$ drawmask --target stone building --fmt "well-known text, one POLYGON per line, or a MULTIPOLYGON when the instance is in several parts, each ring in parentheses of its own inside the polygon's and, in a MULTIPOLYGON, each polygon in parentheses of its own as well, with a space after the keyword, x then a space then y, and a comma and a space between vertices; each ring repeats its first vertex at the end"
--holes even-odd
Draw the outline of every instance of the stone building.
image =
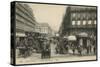
POLYGON ((17 37, 21 37, 25 36, 25 32, 34 32, 35 30, 35 26, 37 23, 35 20, 35 18, 32 10, 27 4, 23 3, 16 3, 16 13, 15 11, 16 15, 15 13, 16 19, 15 23, 16 21, 16 35, 17 37))
POLYGON ((48 36, 48 37, 51 36, 52 36, 52 30, 48 23, 38 23, 35 28, 35 31, 41 34, 44 34, 48 36))
MULTIPOLYGON (((93 49, 97 48, 96 47, 97 30, 97 7, 95 6, 68 6, 66 10, 65 17, 64 15, 63 21, 61 25, 59 30, 60 38, 68 37, 69 36, 75 36, 77 40, 76 39, 77 45, 77 47, 82 44, 83 44, 81 48, 84 48, 85 46, 85 50, 86 48, 88 53, 88 50, 91 51, 89 47, 90 46, 92 50, 92 47, 94 47, 93 49), (92 39, 91 43, 89 43, 90 39, 92 39), (95 44, 92 43, 94 40, 95 44), (78 36, 82 36, 83 37, 78 37, 78 36)), ((62 39, 61 44, 61 45, 60 45, 62 53, 64 53, 65 47, 63 45, 64 45, 62 38, 61 41, 62 39)), ((72 46, 69 47, 72 48, 72 46)))
POLYGON ((65 15, 63 19, 63 21, 59 30, 60 36, 75 35, 82 32, 86 32, 88 34, 93 34, 91 33, 96 34, 96 29, 97 31, 96 27, 97 23, 97 7, 93 6, 70 6, 68 7, 67 7, 65 15))

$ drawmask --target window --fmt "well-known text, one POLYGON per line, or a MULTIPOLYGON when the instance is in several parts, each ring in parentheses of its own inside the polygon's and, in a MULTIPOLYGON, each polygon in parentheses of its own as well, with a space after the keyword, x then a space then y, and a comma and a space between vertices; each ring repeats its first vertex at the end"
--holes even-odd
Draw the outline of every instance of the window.
POLYGON ((92 23, 90 19, 88 22, 88 24, 91 24, 92 23))
POLYGON ((72 21, 72 25, 75 25, 75 21, 72 21))
POLYGON ((96 24, 96 20, 94 20, 94 24, 96 24))
POLYGON ((85 13, 82 14, 84 19, 85 17, 86 19, 86 14, 85 13))
POLYGON ((84 19, 83 24, 84 25, 86 25, 86 21, 84 19))
POLYGON ((97 16, 95 13, 95 18, 96 20, 97 16))
POLYGON ((91 16, 93 20, 97 17, 95 15, 97 14, 93 13, 92 12, 91 16))
POLYGON ((77 25, 80 25, 81 24, 79 20, 77 23, 77 25))
POLYGON ((71 16, 72 20, 75 20, 76 16, 75 18, 76 14, 74 13, 72 13, 71 16))
POLYGON ((75 13, 73 13, 73 19, 75 17, 75 13))
POLYGON ((80 20, 84 19, 83 18, 83 13, 80 13, 80 20))
POLYGON ((78 20, 79 19, 81 18, 81 14, 79 12, 77 15, 78 20))

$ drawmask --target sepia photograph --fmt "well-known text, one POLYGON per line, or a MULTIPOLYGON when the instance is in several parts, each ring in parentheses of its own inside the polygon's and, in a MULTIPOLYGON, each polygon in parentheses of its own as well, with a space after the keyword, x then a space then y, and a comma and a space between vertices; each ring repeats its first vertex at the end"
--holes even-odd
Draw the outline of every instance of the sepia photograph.
POLYGON ((21 2, 15 2, 15 50, 15 63, 16 65, 27 64, 43 64, 50 63, 71 62, 90 61, 96 61, 97 59, 97 6, 81 5, 54 4, 43 3, 21 2))

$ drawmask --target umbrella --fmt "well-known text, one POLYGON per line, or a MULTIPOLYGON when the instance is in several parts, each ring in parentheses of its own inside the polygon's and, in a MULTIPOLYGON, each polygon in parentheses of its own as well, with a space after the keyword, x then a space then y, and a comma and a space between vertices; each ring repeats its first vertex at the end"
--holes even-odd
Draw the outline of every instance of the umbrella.
POLYGON ((88 34, 84 32, 79 34, 78 35, 78 36, 83 37, 88 37, 88 34))
POLYGON ((76 41, 76 36, 70 35, 72 36, 68 36, 67 39, 70 41, 76 41))

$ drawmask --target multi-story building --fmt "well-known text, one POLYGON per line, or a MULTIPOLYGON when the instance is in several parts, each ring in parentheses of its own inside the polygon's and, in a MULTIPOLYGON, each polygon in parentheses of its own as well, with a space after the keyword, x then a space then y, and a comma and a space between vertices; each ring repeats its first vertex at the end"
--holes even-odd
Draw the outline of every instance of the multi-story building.
POLYGON ((25 32, 34 32, 35 30, 35 26, 37 23, 35 20, 34 15, 32 10, 27 4, 23 3, 16 3, 16 36, 19 37, 25 36, 25 32))
MULTIPOLYGON (((90 46, 89 42, 91 42, 91 44, 93 44, 92 41, 88 40, 88 38, 92 38, 91 39, 95 37, 96 37, 97 32, 97 26, 96 28, 97 24, 97 7, 93 6, 71 6, 67 7, 65 15, 63 19, 63 21, 59 30, 60 38, 65 37, 71 36, 75 36, 77 40, 77 44, 81 45, 82 43, 83 47, 85 47, 87 49, 87 53, 89 49, 89 51, 91 51, 90 48, 88 49, 88 44, 90 46), (79 37, 81 38, 77 37, 81 34, 83 36, 87 36, 87 38, 83 38, 79 37)), ((63 46, 64 44, 63 43, 63 39, 61 42, 60 49, 61 47, 60 51, 63 53, 67 51, 66 50, 65 46, 63 46)), ((69 45, 71 49, 73 46, 72 46, 68 44, 68 47, 69 45)), ((95 49, 96 47, 96 43, 94 45, 95 49)), ((96 38, 94 40, 96 41, 96 38)), ((93 48, 92 46, 91 49, 93 48)))
POLYGON ((62 25, 61 26, 59 30, 60 36, 70 35, 72 35, 70 34, 75 35, 79 33, 84 32, 90 35, 91 34, 96 34, 96 30, 97 20, 97 7, 93 6, 92 7, 90 6, 70 6, 68 7, 67 7, 65 15, 63 19, 62 25))
POLYGON ((38 23, 35 28, 35 31, 41 34, 45 34, 49 36, 53 35, 52 34, 52 30, 48 23, 38 23))

